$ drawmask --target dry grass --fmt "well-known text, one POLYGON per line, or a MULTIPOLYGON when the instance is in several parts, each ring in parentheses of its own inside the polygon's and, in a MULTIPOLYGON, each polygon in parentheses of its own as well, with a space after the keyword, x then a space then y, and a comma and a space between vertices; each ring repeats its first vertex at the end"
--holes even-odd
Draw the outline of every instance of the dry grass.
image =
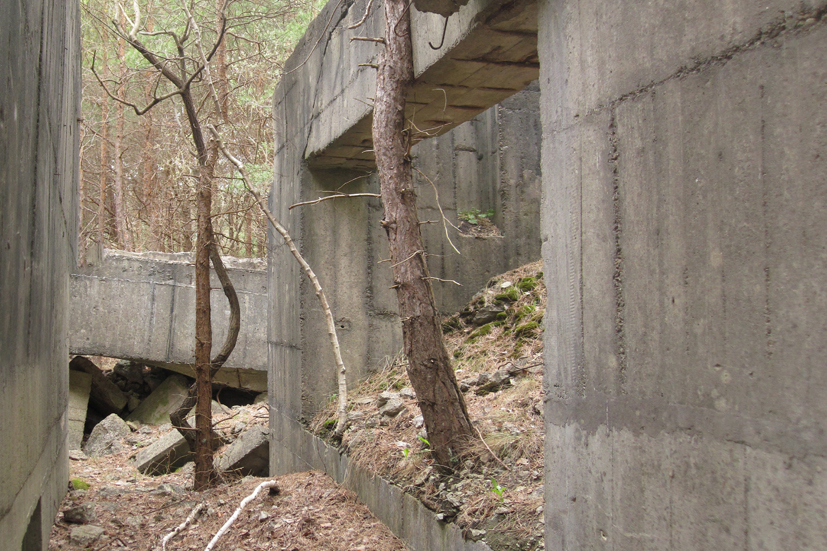
MULTIPOLYGON (((415 398, 405 398, 406 410, 391 419, 380 415, 375 400, 381 392, 410 388, 405 359, 401 354, 387 362, 386 366, 349 394, 351 425, 341 442, 353 460, 399 485, 475 537, 483 536, 493 550, 542 549, 543 463, 542 376, 542 320, 547 300, 539 261, 492 279, 470 302, 467 309, 443 321, 446 346, 454 358, 456 378, 470 387, 464 394, 472 421, 483 437, 470 442, 456 459, 452 474, 446 475, 436 469, 426 445, 419 437, 423 435, 415 398), (482 374, 491 374, 500 369, 507 369, 514 374, 502 389, 487 392, 471 383, 482 374), (475 326, 472 322, 474 312, 496 304, 505 306, 503 314, 490 323, 475 326), (493 491, 498 485, 503 495, 493 491)), ((331 404, 314 418, 310 428, 321 435, 327 434, 335 417, 335 405, 331 404)))

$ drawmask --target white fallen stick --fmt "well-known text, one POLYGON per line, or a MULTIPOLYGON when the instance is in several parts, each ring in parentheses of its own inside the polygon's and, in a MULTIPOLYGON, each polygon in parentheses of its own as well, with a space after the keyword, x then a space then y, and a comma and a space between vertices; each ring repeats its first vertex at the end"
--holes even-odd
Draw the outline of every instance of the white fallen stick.
POLYGON ((171 532, 165 536, 162 540, 162 551, 166 551, 166 545, 172 538, 183 530, 189 523, 193 522, 204 508, 204 504, 197 504, 193 509, 187 518, 178 526, 171 532))
POLYGON ((245 506, 251 501, 256 498, 262 489, 276 486, 276 481, 272 480, 266 481, 258 485, 251 495, 247 496, 240 504, 233 514, 219 530, 209 543, 205 549, 205 551, 211 551, 214 546, 220 538, 229 528, 238 517, 245 506))

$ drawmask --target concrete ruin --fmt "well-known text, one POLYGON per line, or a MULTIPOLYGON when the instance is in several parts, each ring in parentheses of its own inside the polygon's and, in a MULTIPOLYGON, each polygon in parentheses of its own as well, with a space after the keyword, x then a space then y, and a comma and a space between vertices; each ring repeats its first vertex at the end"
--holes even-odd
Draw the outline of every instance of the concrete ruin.
MULTIPOLYGON (((442 32, 442 19, 412 10, 417 79, 409 114, 423 127, 447 132, 539 79, 542 149, 542 248, 551 307, 546 316, 546 547, 550 549, 825 549, 827 504, 827 373, 822 367, 827 337, 825 172, 827 167, 827 3, 821 0, 629 2, 472 0, 449 20, 444 47, 432 51, 442 32)), ((78 13, 71 3, 38 0, 10 5, 2 24, 0 76, 0 206, 0 305, 5 313, 0 332, 3 416, 0 428, 0 550, 45 549, 49 528, 66 483, 68 284, 75 251, 78 89, 78 13)), ((399 344, 393 294, 387 289, 378 203, 332 201, 311 208, 288 210, 288 205, 336 188, 371 168, 369 133, 373 72, 368 66, 379 52, 375 44, 350 42, 346 25, 361 19, 361 4, 330 3, 297 48, 276 94, 277 155, 271 207, 298 239, 331 294, 354 378, 366 373, 399 344)), ((271 474, 318 465, 337 470, 336 450, 320 452, 301 424, 333 387, 323 346, 316 345, 320 316, 291 258, 277 243, 268 260, 268 342, 271 474)), ((500 200, 541 171, 499 172, 496 204, 461 204, 481 184, 456 181, 466 154, 481 154, 459 138, 438 166, 437 186, 469 185, 466 190, 439 194, 450 209, 495 207, 497 224, 508 226, 500 200)), ((473 282, 474 272, 446 257, 434 258, 433 275, 473 282)), ((381 36, 382 15, 377 4, 359 35, 381 36)), ((432 162, 441 151, 433 141, 417 145, 418 163, 432 162)), ((364 500, 387 511, 396 506, 390 493, 378 491, 364 500)), ((514 167, 514 151, 497 147, 495 165, 514 167)), ((370 191, 377 185, 370 176, 351 182, 345 191, 370 191)), ((499 262, 503 251, 477 242, 486 261, 499 262)), ((427 184, 421 185, 423 209, 433 212, 427 184)), ((441 228, 426 226, 430 246, 436 246, 441 228)))
MULTIPOLYGON (((436 52, 427 46, 441 36, 441 18, 412 11, 416 81, 407 111, 419 127, 450 128, 497 102, 539 75, 542 134, 542 242, 550 305, 546 318, 546 547, 552 549, 824 548, 827 477, 825 417, 827 382, 821 365, 827 336, 824 283, 827 224, 824 192, 827 116, 827 5, 823 1, 610 3, 587 0, 545 2, 471 1, 449 20, 445 46, 436 52)), ((329 4, 302 40, 275 95, 278 158, 270 203, 314 258, 324 258, 332 279, 359 294, 332 291, 353 325, 368 324, 372 340, 349 345, 359 358, 374 359, 397 329, 392 306, 373 316, 374 303, 393 303, 375 260, 385 258, 353 242, 382 244, 383 233, 374 226, 379 207, 329 201, 327 211, 287 211, 287 205, 335 188, 371 167, 369 98, 374 95, 375 43, 349 43, 351 35, 381 36, 384 27, 378 7, 357 32, 346 28, 362 16, 361 5, 329 4), (369 281, 345 279, 365 265, 372 266, 369 281)), ((332 387, 314 375, 330 363, 313 340, 320 320, 297 273, 285 268, 285 249, 270 254, 271 470, 275 474, 318 465, 316 448, 300 424, 318 405, 318 390, 332 387)), ((367 177, 349 191, 370 191, 375 184, 367 177)))
POLYGON ((68 401, 69 384, 67 335, 68 278, 76 256, 78 198, 77 192, 80 102, 80 15, 77 3, 47 0, 4 3, 0 31, 0 312, 0 402, 3 408, 0 427, 0 551, 39 551, 47 548, 51 527, 68 482, 67 436, 69 422, 68 401))
MULTIPOLYGON (((104 250, 99 260, 76 270, 71 274, 69 345, 71 354, 114 357, 165 368, 193 377, 194 349, 194 265, 190 254, 136 253, 104 250)), ((258 392, 265 391, 267 382, 266 311, 267 295, 264 262, 257 259, 225 258, 228 271, 239 298, 242 325, 236 348, 213 382, 258 392)), ((212 272, 213 336, 215 343, 222 343, 228 331, 229 307, 216 275, 212 272)))

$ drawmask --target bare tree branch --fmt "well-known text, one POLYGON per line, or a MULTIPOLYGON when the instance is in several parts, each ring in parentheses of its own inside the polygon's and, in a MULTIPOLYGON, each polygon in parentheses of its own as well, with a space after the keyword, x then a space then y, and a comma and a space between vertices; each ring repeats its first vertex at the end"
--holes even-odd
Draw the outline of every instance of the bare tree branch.
POLYGON ((219 148, 228 160, 234 164, 241 174, 243 183, 248 191, 254 198, 274 228, 282 237, 285 243, 312 283, 325 315, 329 337, 333 348, 335 362, 337 367, 338 394, 337 423, 334 435, 340 438, 343 434, 347 424, 347 391, 346 368, 342 358, 333 315, 325 294, 315 273, 298 250, 288 232, 273 215, 263 202, 258 194, 252 186, 244 165, 240 160, 227 151, 217 131, 214 126, 208 126, 219 148))

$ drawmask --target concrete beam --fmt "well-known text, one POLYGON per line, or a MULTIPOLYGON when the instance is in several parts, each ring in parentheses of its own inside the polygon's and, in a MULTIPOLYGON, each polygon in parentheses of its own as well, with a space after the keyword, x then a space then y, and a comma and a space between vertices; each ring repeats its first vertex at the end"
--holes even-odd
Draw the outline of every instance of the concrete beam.
MULTIPOLYGON (((155 253, 130 253, 106 251, 100 265, 78 269, 71 277, 69 342, 71 354, 92 356, 99 355, 131 360, 162 367, 193 376, 194 348, 194 267, 187 255, 155 253)), ((259 392, 266 390, 266 314, 267 292, 263 261, 251 259, 226 259, 225 262, 239 298, 241 309, 241 330, 235 350, 214 381, 259 392)), ((213 348, 218 349, 227 333, 229 308, 214 272, 212 276, 213 348)))
MULTIPOLYGON (((437 50, 428 44, 438 45, 443 31, 443 17, 411 9, 416 81, 409 94, 406 114, 421 132, 415 136, 415 142, 445 133, 520 90, 538 77, 536 1, 473 0, 449 19, 443 46, 437 50)), ((351 31, 347 27, 362 18, 362 13, 331 1, 313 23, 286 65, 286 72, 275 94, 277 118, 276 147, 298 147, 312 168, 370 169, 374 166, 371 132, 371 103, 375 88, 375 70, 365 65, 377 62, 380 44, 350 40, 356 36, 379 37, 384 33, 384 15, 378 2, 362 27, 351 31), (279 106, 304 105, 304 109, 281 112, 279 106)))

